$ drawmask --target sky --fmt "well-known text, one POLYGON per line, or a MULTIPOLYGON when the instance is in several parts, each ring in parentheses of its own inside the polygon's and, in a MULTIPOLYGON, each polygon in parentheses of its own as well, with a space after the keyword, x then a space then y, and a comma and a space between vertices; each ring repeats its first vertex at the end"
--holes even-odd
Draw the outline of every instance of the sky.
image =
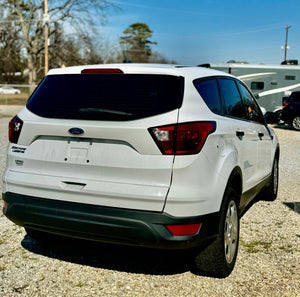
POLYGON ((138 22, 146 23, 154 33, 151 40, 158 43, 152 46, 152 50, 160 53, 170 60, 176 60, 179 64, 196 65, 207 63, 222 63, 230 60, 243 61, 258 64, 280 64, 284 59, 284 50, 280 48, 285 45, 286 29, 287 24, 291 27, 288 32, 288 44, 290 48, 287 53, 287 59, 300 59, 300 1, 278 0, 239 0, 126 0, 110 0, 121 9, 109 12, 107 16, 107 21, 101 32, 112 42, 116 41, 131 24, 138 22))

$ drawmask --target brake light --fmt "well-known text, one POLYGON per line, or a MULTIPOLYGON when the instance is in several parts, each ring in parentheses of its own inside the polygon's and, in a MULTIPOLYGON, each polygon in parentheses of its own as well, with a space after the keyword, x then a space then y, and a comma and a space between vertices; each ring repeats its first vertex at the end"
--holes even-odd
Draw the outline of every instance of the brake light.
POLYGON ((201 225, 201 223, 197 223, 195 224, 177 225, 166 225, 166 227, 172 234, 173 235, 180 236, 189 235, 193 235, 198 233, 200 229, 201 225))
POLYGON ((86 69, 83 69, 81 72, 81 74, 123 74, 123 71, 121 69, 113 68, 90 68, 86 69))
POLYGON ((152 136, 153 137, 162 153, 168 155, 178 155, 195 154, 199 153, 203 146, 209 134, 213 133, 216 128, 216 123, 212 121, 210 122, 196 122, 184 123, 166 126, 151 128, 149 130, 152 136))
POLYGON ((12 143, 17 143, 20 135, 23 124, 23 121, 17 116, 15 116, 9 123, 9 141, 12 143))

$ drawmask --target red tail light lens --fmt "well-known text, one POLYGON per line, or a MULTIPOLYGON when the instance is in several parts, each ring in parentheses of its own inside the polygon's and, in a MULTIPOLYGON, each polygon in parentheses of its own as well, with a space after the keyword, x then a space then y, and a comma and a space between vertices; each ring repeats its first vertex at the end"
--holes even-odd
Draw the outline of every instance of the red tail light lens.
POLYGON ((23 121, 19 118, 16 115, 9 123, 9 141, 12 143, 17 143, 20 135, 23 124, 23 121))
POLYGON ((208 135, 214 132, 216 128, 216 123, 212 121, 213 122, 196 122, 184 123, 167 126, 157 127, 149 129, 152 136, 163 154, 170 155, 174 154, 178 155, 195 154, 199 153, 203 146, 206 140, 208 135))
POLYGON ((201 225, 201 223, 196 223, 196 224, 178 225, 166 225, 166 227, 173 235, 180 236, 197 234, 199 232, 201 225))
POLYGON ((283 106, 288 106, 289 104, 289 102, 283 102, 283 106))
POLYGON ((83 69, 81 72, 81 74, 123 74, 123 71, 121 69, 113 68, 90 68, 86 69, 83 69))

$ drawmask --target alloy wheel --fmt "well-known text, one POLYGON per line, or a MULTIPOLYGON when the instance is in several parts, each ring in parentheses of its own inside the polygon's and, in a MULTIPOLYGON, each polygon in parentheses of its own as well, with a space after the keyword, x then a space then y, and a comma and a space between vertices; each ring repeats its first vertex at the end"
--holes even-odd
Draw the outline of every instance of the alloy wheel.
POLYGON ((237 243, 238 237, 238 217, 237 208, 235 202, 231 200, 228 206, 226 214, 224 229, 224 241, 225 257, 227 262, 230 263, 232 262, 235 256, 236 251, 238 242, 237 243))

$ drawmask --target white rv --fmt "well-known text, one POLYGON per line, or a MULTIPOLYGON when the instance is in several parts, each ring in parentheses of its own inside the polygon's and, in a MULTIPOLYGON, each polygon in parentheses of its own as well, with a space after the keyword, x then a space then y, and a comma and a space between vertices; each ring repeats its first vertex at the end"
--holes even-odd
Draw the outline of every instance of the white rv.
POLYGON ((296 65, 270 65, 250 64, 228 63, 223 63, 221 64, 215 64, 205 65, 211 68, 229 73, 244 81, 255 96, 260 105, 266 109, 266 111, 273 111, 277 108, 282 106, 282 98, 289 96, 292 91, 300 91, 300 66, 296 65))

